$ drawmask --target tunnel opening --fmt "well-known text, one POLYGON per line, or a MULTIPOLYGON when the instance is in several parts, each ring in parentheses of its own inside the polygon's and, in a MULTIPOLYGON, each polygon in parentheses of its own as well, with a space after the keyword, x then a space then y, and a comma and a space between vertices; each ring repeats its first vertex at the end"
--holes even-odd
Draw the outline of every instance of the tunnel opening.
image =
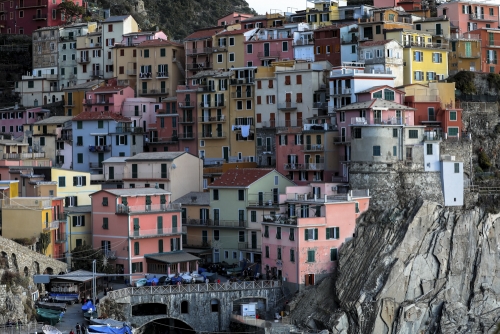
POLYGON ((145 304, 139 304, 132 307, 132 316, 140 316, 159 315, 163 315, 167 313, 167 307, 165 304, 155 303, 147 303, 145 304))
POLYGON ((193 334, 198 333, 194 329, 184 322, 180 320, 172 318, 164 318, 156 320, 150 322, 145 325, 140 329, 140 333, 149 334, 193 334))

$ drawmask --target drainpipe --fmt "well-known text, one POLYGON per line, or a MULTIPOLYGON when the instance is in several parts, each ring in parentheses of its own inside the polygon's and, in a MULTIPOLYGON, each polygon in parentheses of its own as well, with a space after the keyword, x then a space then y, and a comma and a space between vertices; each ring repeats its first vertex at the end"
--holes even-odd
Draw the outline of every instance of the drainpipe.
POLYGON ((132 267, 131 252, 131 248, 130 229, 130 215, 128 215, 127 217, 128 241, 128 260, 129 270, 128 270, 130 275, 129 278, 129 282, 131 285, 132 281, 132 267))

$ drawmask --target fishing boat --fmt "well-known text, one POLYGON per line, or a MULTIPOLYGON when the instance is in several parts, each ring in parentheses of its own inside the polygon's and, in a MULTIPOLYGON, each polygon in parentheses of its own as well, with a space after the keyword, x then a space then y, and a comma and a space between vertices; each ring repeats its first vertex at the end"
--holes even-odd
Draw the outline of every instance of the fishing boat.
POLYGON ((88 328, 88 333, 99 333, 120 334, 133 334, 132 330, 128 326, 116 327, 105 325, 90 325, 88 328))
POLYGON ((128 326, 127 324, 122 321, 118 321, 113 319, 104 319, 92 318, 94 319, 90 319, 90 324, 93 325, 104 325, 114 327, 119 327, 128 326))
POLYGON ((98 316, 98 314, 95 310, 94 312, 85 312, 83 315, 85 320, 90 322, 90 319, 95 318, 99 317, 98 316))
POLYGON ((92 300, 91 302, 90 300, 88 301, 83 305, 82 306, 81 308, 84 313, 87 312, 89 312, 89 310, 95 309, 93 306, 92 300))
POLYGON ((42 328, 43 333, 46 334, 62 334, 62 332, 56 328, 50 325, 44 325, 42 328))
POLYGON ((144 279, 140 279, 135 282, 136 287, 141 287, 146 285, 147 283, 147 279, 143 278, 144 279))
POLYGON ((70 304, 72 304, 78 302, 79 298, 79 295, 77 294, 68 294, 54 293, 50 293, 49 295, 51 299, 55 302, 64 302, 70 304))
POLYGON ((56 303, 42 302, 38 302, 37 301, 36 306, 40 308, 56 310, 64 312, 66 311, 66 303, 56 303))
POLYGON ((61 319, 64 313, 52 310, 38 308, 36 311, 37 313, 37 320, 40 322, 49 323, 47 324, 53 325, 57 324, 61 319))

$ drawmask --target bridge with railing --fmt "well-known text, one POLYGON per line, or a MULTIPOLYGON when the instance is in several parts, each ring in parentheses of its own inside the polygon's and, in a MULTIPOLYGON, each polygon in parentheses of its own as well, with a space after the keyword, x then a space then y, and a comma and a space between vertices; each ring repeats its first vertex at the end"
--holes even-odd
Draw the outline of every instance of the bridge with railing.
POLYGON ((119 317, 124 317, 136 327, 141 327, 152 321, 168 318, 173 318, 184 322, 197 332, 204 332, 223 331, 229 329, 230 317, 233 312, 233 306, 242 304, 251 301, 260 301, 260 305, 264 305, 260 312, 270 317, 274 314, 283 298, 282 281, 251 281, 173 285, 134 287, 130 287, 109 292, 101 302, 101 312, 119 317), (113 309, 120 309, 122 314, 113 314, 111 308, 107 308, 110 304, 119 305, 113 309), (156 312, 147 313, 149 309, 162 310, 161 314, 156 312))

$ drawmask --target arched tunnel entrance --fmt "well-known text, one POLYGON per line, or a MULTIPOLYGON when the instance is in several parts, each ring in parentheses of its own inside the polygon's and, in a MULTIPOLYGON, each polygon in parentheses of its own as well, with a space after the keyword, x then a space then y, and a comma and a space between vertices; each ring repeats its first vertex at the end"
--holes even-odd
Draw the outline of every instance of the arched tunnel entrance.
POLYGON ((146 324, 134 332, 137 334, 196 334, 196 331, 186 323, 180 320, 172 318, 164 318, 160 319, 154 320, 146 324))

